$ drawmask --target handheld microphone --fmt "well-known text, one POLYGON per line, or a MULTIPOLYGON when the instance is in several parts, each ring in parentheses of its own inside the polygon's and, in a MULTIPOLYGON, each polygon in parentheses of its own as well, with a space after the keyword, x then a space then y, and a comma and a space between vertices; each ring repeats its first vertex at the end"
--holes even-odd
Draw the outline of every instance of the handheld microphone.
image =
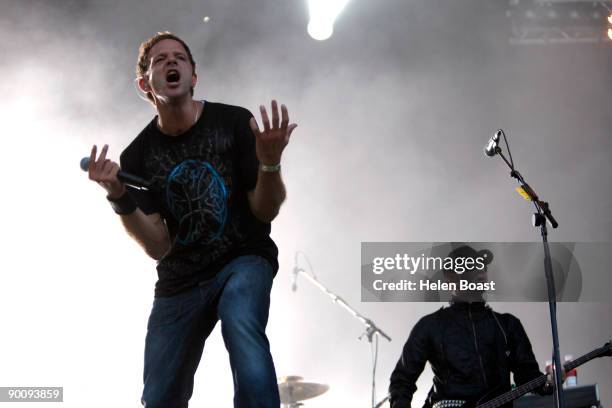
POLYGON ((493 156, 499 152, 499 148, 498 146, 500 138, 500 137, 504 136, 505 137, 504 131, 502 129, 498 129, 495 133, 490 139, 486 146, 484 148, 484 153, 488 156, 492 157, 493 156))
MULTIPOLYGON (((119 170, 117 174, 117 179, 127 185, 138 188, 151 189, 152 187, 151 182, 146 180, 142 178, 119 170)), ((80 168, 84 171, 88 171, 90 159, 89 157, 83 157, 80 162, 80 168)))

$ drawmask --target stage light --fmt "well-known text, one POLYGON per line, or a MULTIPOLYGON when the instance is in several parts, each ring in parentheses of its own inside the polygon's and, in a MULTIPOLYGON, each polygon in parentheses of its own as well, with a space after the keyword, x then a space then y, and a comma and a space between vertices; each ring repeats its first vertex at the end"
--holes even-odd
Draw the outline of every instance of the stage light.
POLYGON ((333 33, 333 23, 329 23, 311 19, 308 24, 307 29, 308 33, 313 39, 321 41, 325 40, 331 37, 333 33))
POLYGON ((307 31, 312 38, 321 41, 330 38, 333 33, 333 27, 335 20, 348 2, 348 0, 308 0, 310 20, 308 24, 307 31))
POLYGON ((507 0, 509 5, 506 11, 511 23, 511 32, 510 43, 515 44, 564 44, 597 43, 603 40, 608 41, 608 29, 612 27, 612 1, 568 0, 523 0, 515 1, 507 0))
POLYGON ((609 28, 608 31, 608 37, 611 41, 612 39, 612 28, 609 28))

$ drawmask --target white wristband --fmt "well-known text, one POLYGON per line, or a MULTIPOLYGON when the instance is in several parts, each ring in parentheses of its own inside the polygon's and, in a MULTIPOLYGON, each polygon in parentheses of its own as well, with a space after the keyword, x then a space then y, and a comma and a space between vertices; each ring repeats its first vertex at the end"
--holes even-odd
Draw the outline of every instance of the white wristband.
POLYGON ((259 169, 263 172, 271 173, 275 172, 279 172, 281 168, 281 163, 274 165, 268 165, 260 164, 259 169))

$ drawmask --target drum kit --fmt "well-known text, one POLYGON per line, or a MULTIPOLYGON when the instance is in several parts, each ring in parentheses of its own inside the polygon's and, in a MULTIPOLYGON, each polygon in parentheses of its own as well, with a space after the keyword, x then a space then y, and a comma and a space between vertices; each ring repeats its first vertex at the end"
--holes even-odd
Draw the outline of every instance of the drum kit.
POLYGON ((329 390, 329 386, 325 384, 312 383, 308 382, 302 382, 303 378, 299 376, 287 376, 279 378, 278 385, 281 403, 284 408, 295 408, 302 407, 304 404, 300 402, 302 401, 316 397, 324 393, 329 390))

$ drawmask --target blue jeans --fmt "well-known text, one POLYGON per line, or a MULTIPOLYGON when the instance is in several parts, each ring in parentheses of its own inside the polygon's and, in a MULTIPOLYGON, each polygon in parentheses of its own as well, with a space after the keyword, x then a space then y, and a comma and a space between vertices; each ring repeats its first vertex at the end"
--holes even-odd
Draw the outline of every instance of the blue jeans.
MULTIPOLYGON (((231 261, 211 280, 195 288, 171 297, 155 298, 148 324, 145 345, 144 388, 141 401, 146 408, 186 408, 193 391, 194 376, 202 354, 205 341, 212 331, 217 321, 221 321, 222 336, 229 354, 234 384, 234 407, 245 408, 278 408, 280 404, 275 371, 268 340, 265 333, 269 310, 273 271, 270 263, 260 256, 249 255, 239 257, 231 261)), ((210 390, 214 392, 214 384, 209 384, 210 390)))

